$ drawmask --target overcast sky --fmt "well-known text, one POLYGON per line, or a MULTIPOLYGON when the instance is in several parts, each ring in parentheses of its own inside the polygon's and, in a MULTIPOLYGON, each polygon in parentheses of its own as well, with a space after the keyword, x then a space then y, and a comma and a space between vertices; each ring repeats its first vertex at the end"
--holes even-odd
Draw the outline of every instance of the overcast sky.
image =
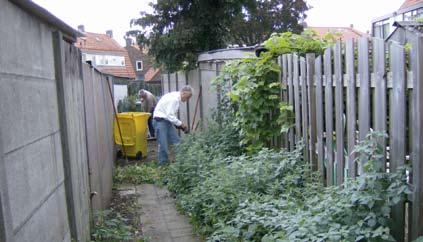
MULTIPOLYGON (((106 30, 113 30, 114 37, 123 47, 125 42, 123 37, 130 28, 130 20, 139 17, 139 11, 151 11, 148 4, 151 0, 46 0, 35 0, 33 1, 45 8, 71 26, 77 28, 78 25, 83 24, 87 32, 105 33, 106 30)), ((405 0, 307 0, 307 3, 313 7, 307 13, 308 16, 306 21, 309 26, 332 27, 347 27, 352 23, 357 30, 364 32, 370 29, 372 19, 396 11, 405 0)))

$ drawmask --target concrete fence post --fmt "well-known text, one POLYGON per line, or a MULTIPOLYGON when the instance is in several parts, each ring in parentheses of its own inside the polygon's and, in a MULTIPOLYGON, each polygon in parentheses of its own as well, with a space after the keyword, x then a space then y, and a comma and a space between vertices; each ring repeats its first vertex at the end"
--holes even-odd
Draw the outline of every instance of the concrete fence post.
POLYGON ((11 242, 10 236, 11 237, 10 233, 13 231, 11 223, 11 215, 8 196, 8 192, 5 165, 3 157, 4 155, 3 150, 3 146, 1 137, 2 135, 0 130, 0 241, 5 242, 11 242))
POLYGON ((69 149, 67 128, 66 115, 66 106, 64 97, 65 93, 64 86, 64 67, 63 42, 63 35, 57 31, 53 33, 54 61, 58 101, 58 105, 60 128, 62 147, 63 161, 65 181, 65 188, 67 204, 68 216, 69 224, 72 238, 77 238, 76 220, 75 215, 75 210, 73 202, 73 196, 71 166, 70 153, 69 149))

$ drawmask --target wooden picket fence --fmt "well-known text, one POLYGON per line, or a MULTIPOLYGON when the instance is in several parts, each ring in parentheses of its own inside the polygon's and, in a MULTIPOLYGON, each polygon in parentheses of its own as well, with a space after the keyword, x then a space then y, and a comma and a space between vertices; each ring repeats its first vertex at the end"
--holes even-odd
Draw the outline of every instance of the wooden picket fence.
POLYGON ((363 172, 361 166, 357 166, 352 150, 359 140, 363 140, 371 130, 386 132, 389 137, 379 141, 385 155, 384 161, 387 172, 392 171, 405 164, 411 164, 410 179, 414 193, 403 203, 395 208, 393 215, 395 221, 394 236, 398 241, 410 241, 423 234, 423 99, 423 37, 418 37, 411 45, 411 50, 393 42, 387 44, 383 39, 367 38, 337 42, 334 47, 326 49, 323 55, 308 54, 304 57, 300 57, 295 54, 284 54, 279 60, 282 71, 281 80, 284 84, 282 99, 295 107, 295 126, 281 140, 285 147, 292 149, 297 141, 302 139, 306 145, 304 156, 321 175, 327 185, 341 185, 346 177, 355 177, 363 172))

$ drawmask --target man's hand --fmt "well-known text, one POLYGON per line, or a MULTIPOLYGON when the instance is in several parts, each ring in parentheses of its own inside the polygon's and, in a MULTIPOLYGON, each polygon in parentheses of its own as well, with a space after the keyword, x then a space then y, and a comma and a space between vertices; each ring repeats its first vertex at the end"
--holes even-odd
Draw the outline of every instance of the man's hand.
POLYGON ((188 130, 188 128, 186 124, 182 123, 181 125, 181 129, 185 132, 189 131, 188 130))

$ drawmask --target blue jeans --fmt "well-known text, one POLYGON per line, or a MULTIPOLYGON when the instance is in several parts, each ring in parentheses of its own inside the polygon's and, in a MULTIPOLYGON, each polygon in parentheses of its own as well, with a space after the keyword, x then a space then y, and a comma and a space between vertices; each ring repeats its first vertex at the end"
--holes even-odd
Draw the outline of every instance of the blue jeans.
POLYGON ((168 161, 168 145, 174 145, 179 143, 180 139, 174 126, 172 123, 166 120, 156 121, 158 120, 153 120, 153 126, 155 127, 155 131, 158 144, 158 157, 159 163, 160 165, 164 165, 169 162, 168 161))

